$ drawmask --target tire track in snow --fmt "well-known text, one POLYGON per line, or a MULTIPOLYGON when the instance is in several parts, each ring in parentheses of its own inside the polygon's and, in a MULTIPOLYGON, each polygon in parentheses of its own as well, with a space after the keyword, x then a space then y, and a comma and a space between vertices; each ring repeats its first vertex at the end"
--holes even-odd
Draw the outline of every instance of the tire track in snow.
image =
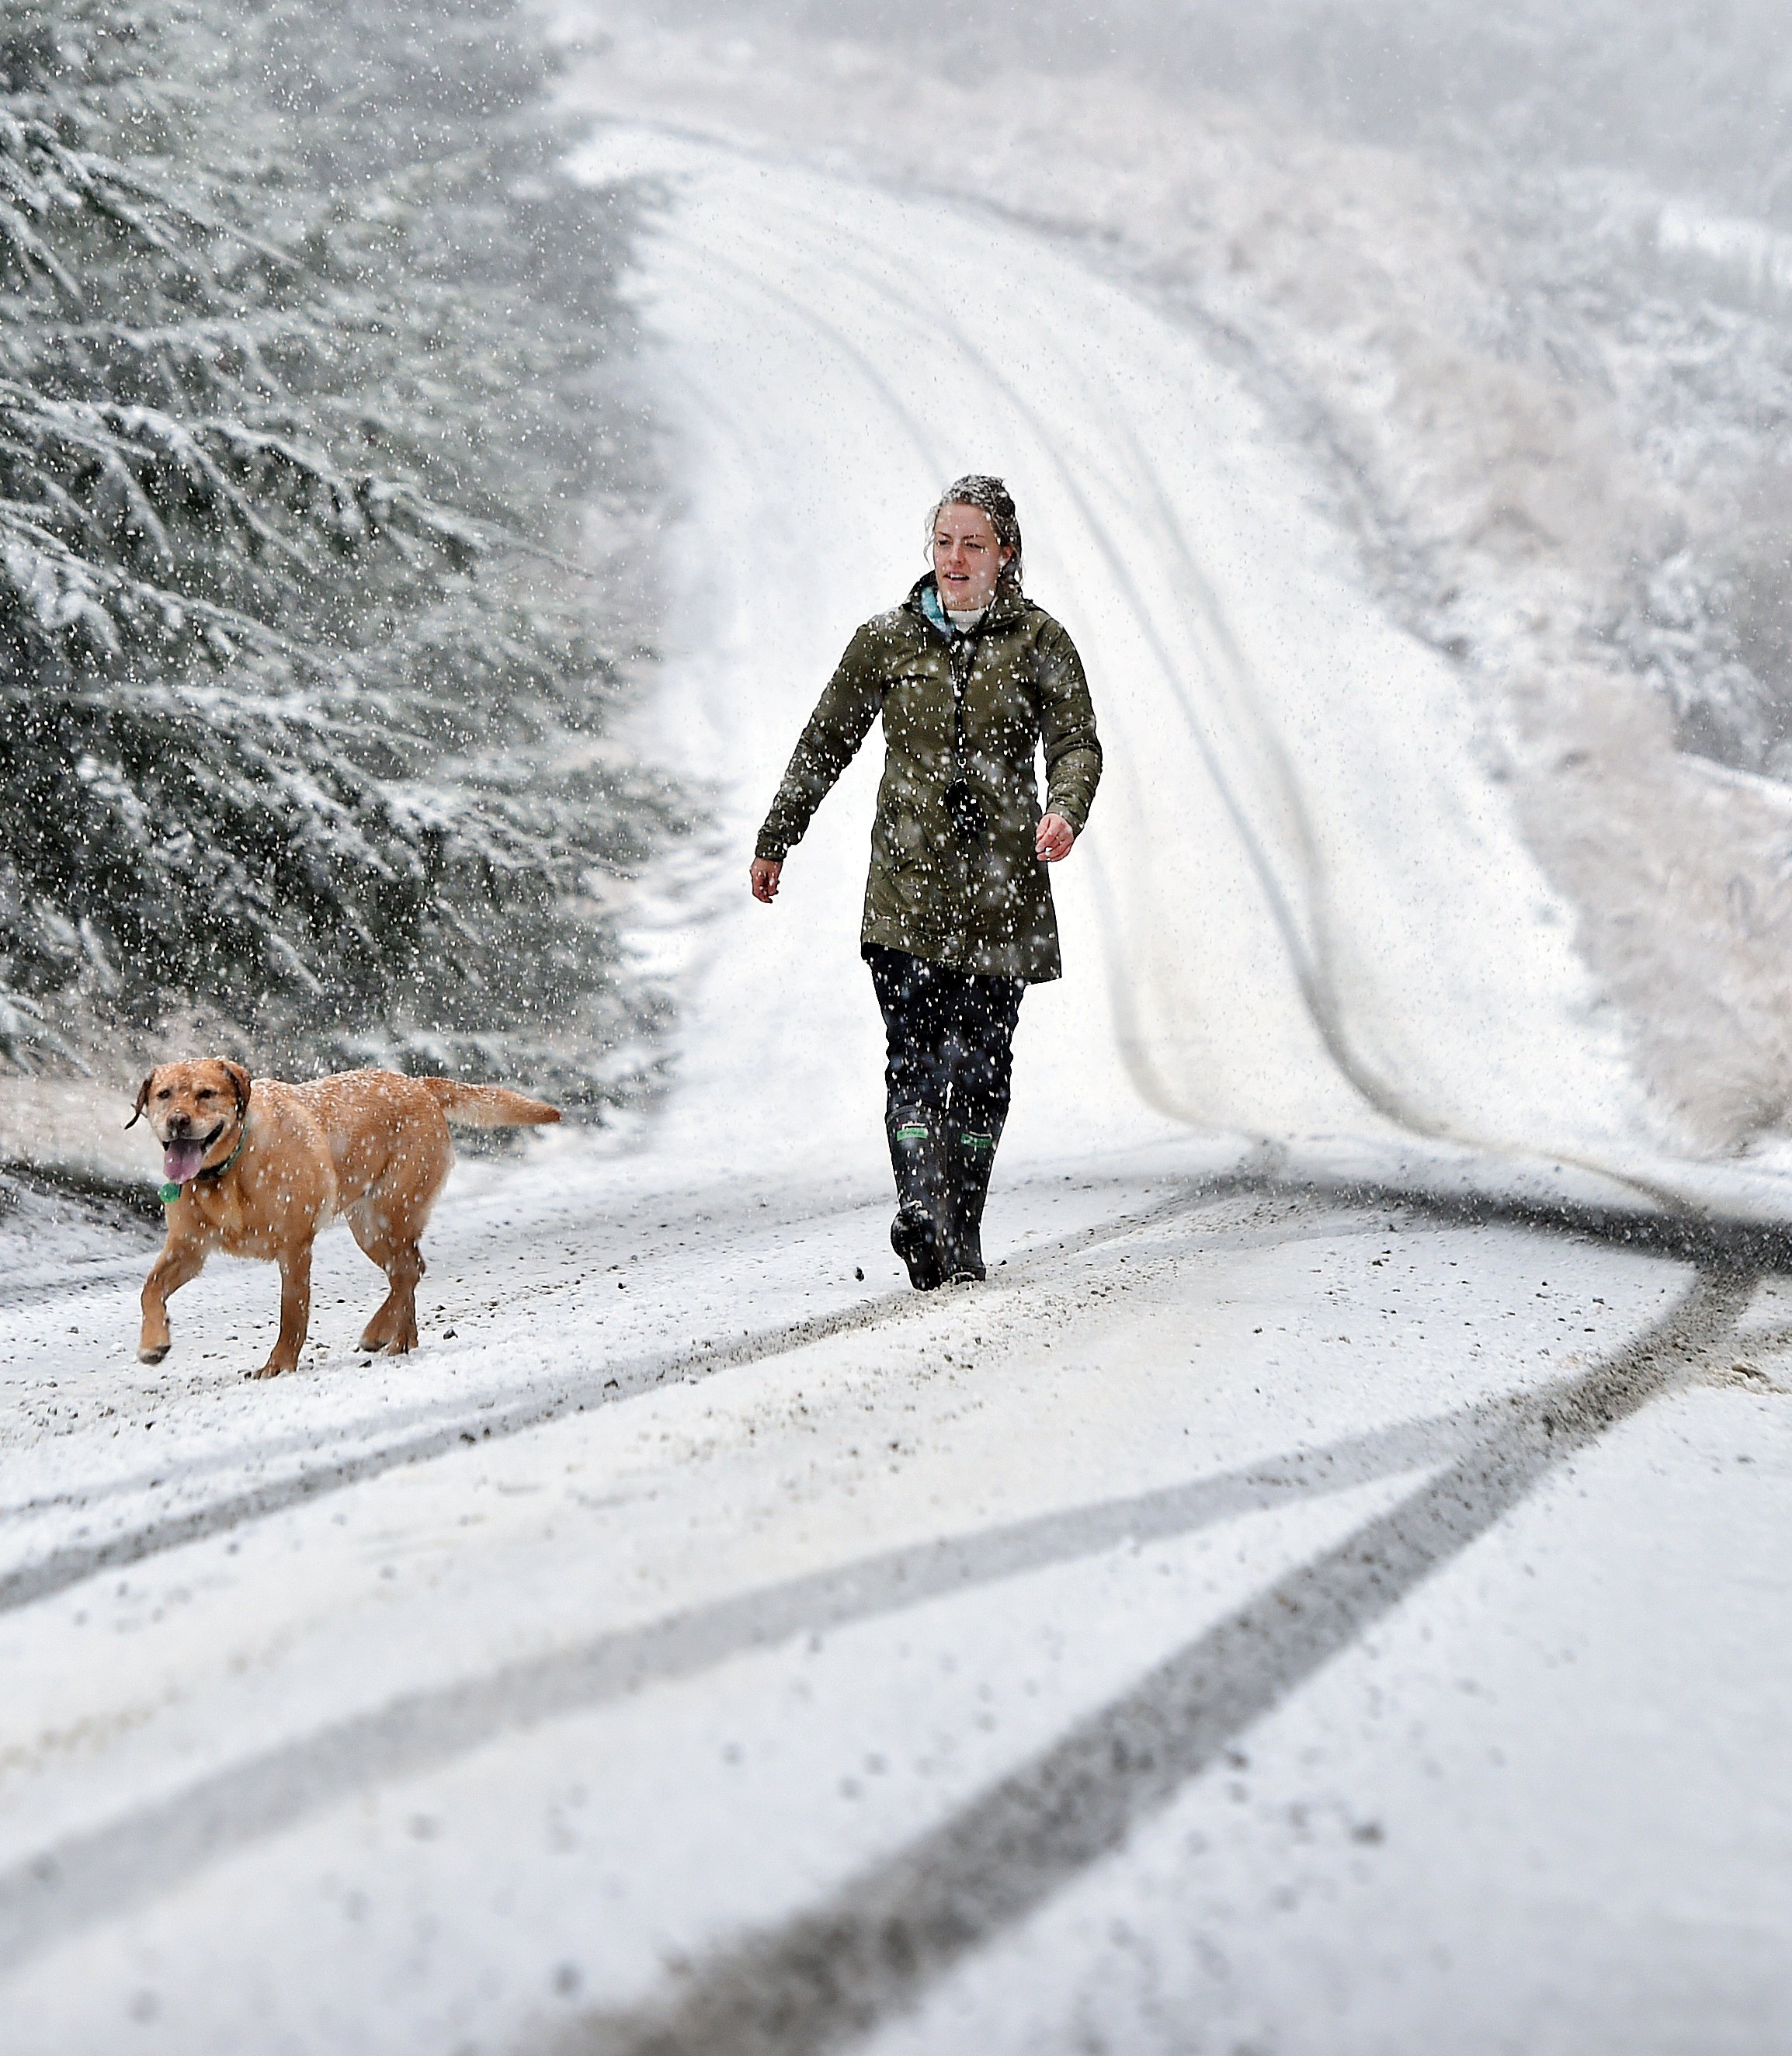
MULTIPOLYGON (((512 1291, 561 1292, 584 1283, 586 1275, 567 1268, 576 1243, 595 1266, 621 1253, 651 1266, 675 1261, 673 1245, 696 1235, 709 1237, 718 1251, 750 1255, 756 1245, 744 1222, 777 1240, 880 1204, 863 1180, 780 1179, 775 1221, 748 1209, 749 1181, 734 1174, 682 1189, 618 1192, 607 1184, 568 1200, 551 1192, 544 1203, 540 1180, 525 1172, 518 1181, 453 1195, 433 1221, 427 1245, 441 1325, 477 1319, 482 1286, 500 1268, 507 1271, 512 1291), (642 1222, 650 1216, 656 1226, 643 1233, 642 1222)), ((124 1493, 239 1466, 318 1452, 320 1427, 299 1424, 210 1453, 158 1458, 140 1472, 86 1492, 76 1490, 0 1503, 0 1524, 53 1508, 77 1508, 124 1493)), ((342 1440, 463 1417, 491 1402, 455 1392, 385 1404, 358 1420, 329 1419, 322 1431, 342 1440)), ((23 1354, 48 1326, 12 1320, 44 1299, 84 1315, 105 1303, 89 1298, 96 1282, 85 1275, 16 1295, 0 1278, 0 1356, 10 1346, 23 1354)), ((102 1284, 129 1288, 130 1331, 134 1337, 136 1291, 160 1243, 152 1243, 129 1263, 113 1266, 102 1284)), ((350 1263, 361 1282, 374 1280, 344 1235, 325 1247, 350 1263)), ((314 1362, 275 1390, 303 1389, 322 1369, 314 1362)), ((330 1291, 354 1281, 328 1277, 317 1289, 320 1303, 330 1291)), ((247 1376, 219 1372, 231 1391, 247 1376)), ((179 1343, 169 1372, 182 1369, 179 1343)))
MULTIPOLYGON (((486 1195, 465 1199, 437 1218, 449 1255, 433 1254, 431 1263, 449 1267, 455 1238, 476 1240, 485 1268, 495 1268, 498 1257, 509 1264, 512 1289, 565 1290, 585 1281, 556 1277, 552 1259, 532 1275, 525 1268, 540 1240, 577 1235, 588 1241, 617 1242, 647 1201, 634 1194, 620 1210, 603 1204, 587 1211, 531 1216, 490 1236, 480 1217, 496 1200, 486 1195)), ((184 1483, 226 1470, 319 1453, 320 1429, 312 1425, 262 1435, 220 1452, 158 1460, 140 1470, 85 1490, 74 1489, 0 1504, 0 1524, 55 1511, 78 1511, 148 1488, 184 1483)), ((460 1424, 492 1402, 453 1395, 382 1407, 377 1417, 329 1424, 343 1444, 377 1430, 389 1434, 451 1419, 460 1424)), ((657 1231, 675 1239, 680 1231, 717 1232, 717 1213, 727 1211, 727 1193, 706 1192, 694 1195, 651 1194, 653 1212, 667 1215, 657 1231)), ((788 1184, 781 1186, 777 1234, 837 1217, 860 1203, 833 1189, 820 1194, 788 1184)), ((152 1247, 126 1274, 133 1284, 140 1282, 155 1253, 152 1247)), ((667 1258, 669 1244, 649 1245, 644 1253, 650 1263, 667 1258)), ((451 1299, 440 1311, 442 1319, 473 1319, 470 1311, 454 1312, 451 1299)), ((474 1280, 457 1275, 448 1291, 473 1292, 474 1280)), ((61 1288, 77 1304, 85 1286, 73 1282, 61 1288)), ((18 1304, 0 1297, 0 1311, 11 1311, 18 1304)))
MULTIPOLYGON (((69 1837, 0 1871, 0 1975, 9 1972, 77 1931, 177 1888, 198 1872, 378 1785, 432 1769, 494 1741, 659 1685, 693 1678, 741 1656, 894 1614, 991 1583, 1023 1576, 1125 1546, 1171 1540, 1238 1516, 1340 1493, 1440 1463, 1471 1467, 1513 1439, 1581 1413, 1609 1369, 1560 1380, 1528 1394, 1504 1394, 1445 1415, 1402 1421, 1179 1485, 1038 1516, 980 1532, 941 1536, 734 1595, 448 1686, 403 1697, 292 1740, 89 1833, 69 1837)), ((1615 1364, 1673 1353, 1675 1338, 1713 1318, 1696 1285, 1678 1307, 1615 1364)), ((1739 1283, 1731 1325, 1752 1280, 1739 1283)), ((718 2051, 735 2046, 725 2039, 690 2046, 718 2051)))
MULTIPOLYGON (((438 1425, 401 1440, 346 1453, 290 1476, 130 1528, 96 1542, 69 1544, 0 1573, 0 1615, 42 1601, 98 1575, 123 1569, 193 1543, 219 1536, 394 1470, 457 1454, 469 1445, 502 1440, 602 1406, 623 1402, 674 1378, 706 1377, 797 1351, 833 1336, 924 1319, 936 1301, 904 1289, 851 1309, 762 1328, 734 1341, 671 1349, 601 1363, 586 1377, 521 1399, 491 1401, 457 1411, 438 1425)), ((1010 1263, 1001 1286, 1020 1283, 1070 1255, 1115 1241, 1212 1202, 1232 1188, 1225 1180, 1178 1192, 1159 1204, 1057 1240, 1048 1247, 1010 1263)))
POLYGON ((1397 1505, 1270 1587, 959 1810, 789 1922, 724 1946, 691 1970, 661 2007, 629 2015, 594 2011, 559 2033, 544 2027, 527 2046, 558 2056, 824 2056, 915 2007, 955 1966, 1026 1919, 1169 1805, 1229 1744, 1489 1531, 1551 1474, 1655 1398, 1689 1382, 1730 1342, 1756 1282, 1752 1272, 1705 1271, 1662 1323, 1600 1366, 1520 1398, 1472 1448, 1397 1505))
POLYGON ((7 1282, 0 1290, 0 1310, 10 1310, 79 1297, 95 1287, 115 1287, 140 1280, 160 1244, 146 1241, 140 1255, 132 1258, 113 1258, 83 1265, 77 1275, 71 1275, 65 1267, 51 1276, 38 1274, 7 1282))
POLYGON ((79 1929, 177 1887, 198 1871, 376 1785, 433 1768, 494 1740, 650 1687, 695 1676, 743 1655, 883 1616, 1004 1578, 1020 1576, 1132 1544, 1166 1540, 1298 1497, 1335 1493, 1452 1457, 1507 1408, 1493 1402, 1458 1414, 1402 1424, 1182 1485, 1038 1516, 979 1534, 948 1536, 761 1588, 434 1690, 407 1696, 287 1743, 89 1833, 69 1837, 0 1872, 0 1975, 79 1929))

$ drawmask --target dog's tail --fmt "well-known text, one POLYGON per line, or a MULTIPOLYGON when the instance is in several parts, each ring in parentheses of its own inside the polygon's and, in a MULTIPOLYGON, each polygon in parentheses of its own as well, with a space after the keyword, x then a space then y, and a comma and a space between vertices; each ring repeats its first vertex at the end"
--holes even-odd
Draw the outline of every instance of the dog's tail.
POLYGON ((442 1077, 428 1077, 417 1081, 432 1093, 449 1122, 453 1125, 484 1128, 553 1124, 562 1119, 559 1109, 504 1087, 465 1083, 442 1077))

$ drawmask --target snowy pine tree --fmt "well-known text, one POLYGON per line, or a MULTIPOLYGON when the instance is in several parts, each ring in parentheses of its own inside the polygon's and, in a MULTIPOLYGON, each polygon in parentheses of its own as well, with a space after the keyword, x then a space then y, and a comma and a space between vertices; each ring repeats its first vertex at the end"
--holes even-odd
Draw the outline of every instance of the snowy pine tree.
POLYGON ((611 762, 598 739, 616 675, 599 590, 551 559, 586 547, 580 516, 602 493, 624 515, 643 501, 642 467, 617 440, 624 409, 603 381, 620 330, 611 281, 615 202, 576 190, 556 172, 545 64, 515 30, 509 0, 451 0, 367 20, 340 0, 283 0, 251 14, 215 0, 156 14, 109 0, 6 0, 0 26, 0 1050, 17 1066, 67 1061, 186 1022, 274 1066, 368 1060, 521 1074, 587 1099, 613 1089, 612 1051, 648 1023, 651 1003, 621 986, 599 903, 605 876, 639 863, 671 813, 665 790, 611 762))

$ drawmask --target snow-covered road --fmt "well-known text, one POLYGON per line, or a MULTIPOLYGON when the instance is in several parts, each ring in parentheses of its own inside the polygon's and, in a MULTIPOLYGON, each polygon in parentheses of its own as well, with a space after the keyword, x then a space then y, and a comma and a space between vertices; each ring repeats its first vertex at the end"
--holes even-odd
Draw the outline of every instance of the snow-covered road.
MULTIPOLYGON (((589 176, 659 172, 671 198, 641 295, 681 396, 696 520, 679 553, 689 586, 673 607, 714 659, 710 719, 743 832, 775 782, 800 722, 853 624, 920 569, 924 516, 944 479, 978 468, 1007 476, 1024 511, 1028 579, 1089 653, 1108 757, 1099 825, 1059 881, 1074 959, 1067 992, 1034 994, 1041 1047, 1018 1139, 1060 1144, 1065 1117, 1086 1137, 1145 1102, 1181 1121, 1284 1137, 1426 1136, 1556 1157, 1643 1140, 1615 1024, 1600 1019, 1566 924, 1480 765, 1457 687, 1445 664, 1368 603, 1246 391, 1191 338, 1024 231, 643 129, 609 128, 583 160, 589 176)), ((876 1085, 869 1014, 851 1042, 814 1031, 842 1010, 813 963, 849 964, 876 753, 869 750, 786 870, 792 895, 774 919, 733 923, 718 975, 743 1012, 730 1091, 687 1093, 687 1107, 749 1109, 777 1131, 811 1132, 815 1102, 807 1066, 768 1064, 780 1035, 822 1046, 827 1101, 860 1133, 876 1085)), ((672 747, 692 725, 674 701, 672 747)))
MULTIPOLYGON (((1792 1215, 1792 1180, 1776 1157, 1695 1162, 1675 1152, 1633 1071, 1622 1026, 1573 953, 1571 918, 1523 844, 1451 666, 1377 605, 1314 504, 1316 484, 1237 376, 1183 331, 1027 229, 652 128, 610 125, 580 160, 590 178, 657 176, 667 199, 639 295, 662 352, 694 516, 674 551, 671 632, 686 658, 650 744, 718 781, 732 848, 747 844, 803 718, 857 618, 898 598, 921 564, 921 520, 944 480, 970 469, 1005 475, 1024 513, 1029 588, 1064 620, 1089 658, 1107 755, 1099 815, 1075 861, 1056 874, 1072 975, 1030 996, 1023 1024, 1026 1069, 1010 1145, 1028 1155, 1193 1126, 1268 1142, 1284 1165, 1421 1186, 1781 1221, 1792 1215)), ((845 1150, 876 1136, 878 1022, 852 963, 877 751, 864 750, 787 867, 779 909, 714 923, 700 979, 736 1028, 687 1059, 671 1137, 702 1153, 813 1154, 821 1119, 845 1150)))
POLYGON ((345 1344, 366 1295, 359 1257, 334 1243, 314 1362, 273 1389, 242 1382, 254 1271, 194 1287, 174 1376, 119 1365, 129 1286, 97 1280, 6 1316, 6 1401, 36 1422, 6 1460, 0 1924, 8 2050, 317 2049, 572 2048, 784 2050, 854 2043, 930 2050, 1213 2046, 1766 2049, 1784 2011, 1792 1787, 1774 1712, 1792 1598, 1762 1539, 1785 1515, 1792 1454, 1785 1396, 1733 1366, 1783 1347, 1792 1292, 1589 1242, 1392 1209, 1273 1197, 1158 1170, 1030 1180, 1004 1196, 1011 1254, 990 1289, 915 1300, 882 1251, 883 1195, 847 1184, 655 1193, 623 1166, 503 1180, 461 1196, 435 1242, 435 1333, 410 1363, 366 1367, 345 1344))
POLYGON ((429 1241, 425 1347, 396 1366, 353 1351, 371 1274, 340 1234, 326 1245, 314 1344, 297 1378, 247 1386, 274 1311, 269 1273, 222 1264, 176 1302, 176 1352, 156 1370, 129 1356, 138 1258, 15 1280, 0 1307, 0 2016, 12 2050, 997 2051, 1772 2050, 1792 2020, 1792 1770, 1782 1722, 1792 1663, 1790 1284, 1662 1236, 1626 1243, 1436 1204, 1441 1189, 1565 1191, 1640 1205, 1632 1178, 1770 1212, 1773 1183, 1669 1163, 1438 663, 1359 592, 1247 394, 1192 342, 1024 229, 647 131, 607 131, 586 166, 665 179, 639 284, 689 483, 672 663, 651 741, 716 785, 731 854, 674 932, 688 1010, 676 1089, 637 1147, 606 1154, 568 1135, 461 1172, 429 1241), (908 1295, 886 1243, 876 1011, 853 946, 874 763, 854 767, 765 911, 744 895, 746 833, 845 634, 906 585, 937 484, 972 465, 1005 472, 1027 519, 1029 583, 1090 653, 1110 761, 1091 836, 1061 874, 1069 979, 1028 998, 987 1288, 908 1295), (1266 1164, 1323 1175, 1307 1192, 1265 1186, 1266 1164))

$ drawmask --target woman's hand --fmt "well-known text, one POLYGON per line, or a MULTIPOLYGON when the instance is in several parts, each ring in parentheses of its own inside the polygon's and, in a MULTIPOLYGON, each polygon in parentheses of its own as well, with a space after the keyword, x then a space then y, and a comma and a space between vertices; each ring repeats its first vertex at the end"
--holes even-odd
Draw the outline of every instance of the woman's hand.
POLYGON ((1038 821, 1035 840, 1036 855, 1040 860, 1049 863, 1059 861, 1070 853, 1075 839, 1075 832, 1062 817, 1055 814, 1046 814, 1038 821))
POLYGON ((755 858, 751 865, 751 890, 756 900, 768 904, 774 900, 778 892, 781 864, 776 861, 755 858))

